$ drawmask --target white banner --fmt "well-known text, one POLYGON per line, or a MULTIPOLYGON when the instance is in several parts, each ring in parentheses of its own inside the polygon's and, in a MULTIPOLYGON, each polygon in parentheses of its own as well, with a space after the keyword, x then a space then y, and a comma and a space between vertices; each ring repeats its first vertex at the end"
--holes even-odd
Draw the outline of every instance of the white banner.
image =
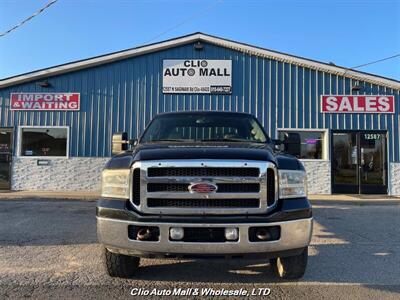
POLYGON ((163 93, 191 93, 214 94, 230 94, 232 90, 232 60, 205 60, 189 59, 187 60, 163 60, 163 93))

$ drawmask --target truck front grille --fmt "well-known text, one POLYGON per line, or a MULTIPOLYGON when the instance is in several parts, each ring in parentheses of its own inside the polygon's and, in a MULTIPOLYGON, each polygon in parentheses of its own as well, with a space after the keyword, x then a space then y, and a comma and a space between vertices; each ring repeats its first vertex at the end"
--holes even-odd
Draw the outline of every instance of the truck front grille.
POLYGON ((275 173, 273 169, 268 169, 267 172, 267 204, 268 206, 272 206, 275 202, 275 195, 277 191, 276 188, 277 188, 275 183, 276 183, 275 173))
POLYGON ((192 214, 257 214, 266 212, 275 206, 277 198, 276 191, 276 168, 272 163, 261 161, 211 160, 163 160, 159 161, 144 161, 136 162, 133 167, 132 193, 131 202, 141 212, 147 214, 163 214, 167 215, 192 214), (208 193, 188 187, 199 183, 211 185, 215 188, 208 193))
POLYGON ((139 205, 140 203, 140 192, 141 188, 140 177, 140 170, 141 169, 137 168, 133 170, 132 190, 132 201, 135 205, 139 205))
POLYGON ((169 207, 184 208, 182 207, 207 208, 211 207, 214 208, 259 208, 259 199, 189 199, 174 199, 152 198, 148 198, 147 201, 148 207, 169 207))
MULTIPOLYGON (((217 189, 216 193, 258 193, 260 190, 260 183, 235 183, 231 184, 223 183, 219 183, 215 185, 217 185, 217 189)), ((188 192, 190 184, 181 184, 171 183, 173 184, 165 183, 148 183, 147 186, 147 191, 150 192, 188 192)))
POLYGON ((260 172, 258 168, 233 168, 229 167, 219 168, 201 167, 197 168, 193 167, 185 167, 175 168, 168 167, 164 168, 148 168, 148 177, 205 177, 203 176, 212 177, 258 177, 260 172))

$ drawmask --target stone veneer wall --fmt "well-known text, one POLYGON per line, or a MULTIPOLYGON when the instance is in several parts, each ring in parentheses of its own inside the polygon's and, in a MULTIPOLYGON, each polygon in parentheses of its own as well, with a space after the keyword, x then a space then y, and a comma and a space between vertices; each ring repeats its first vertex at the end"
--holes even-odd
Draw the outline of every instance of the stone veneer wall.
POLYGON ((331 162, 322 160, 321 161, 315 160, 316 161, 310 160, 301 160, 305 168, 307 173, 308 189, 308 194, 331 194, 331 162))
POLYGON ((107 157, 83 157, 61 158, 41 158, 38 160, 47 160, 50 165, 37 165, 38 158, 20 157, 13 157, 12 169, 11 190, 33 190, 56 191, 96 191, 100 189, 100 174, 105 164, 110 159, 107 157))
MULTIPOLYGON (((100 189, 100 174, 102 169, 109 158, 105 157, 100 158, 94 157, 51 158, 44 158, 41 160, 48 160, 50 164, 46 166, 37 166, 38 158, 20 157, 13 157, 12 172, 11 190, 33 190, 56 191, 96 191, 100 189)), ((301 160, 307 172, 308 186, 308 194, 331 194, 331 165, 330 161, 321 161, 301 160)), ((400 163, 390 163, 390 179, 389 183, 391 195, 400 196, 400 163)))
POLYGON ((400 196, 400 163, 396 163, 392 162, 391 164, 390 162, 390 180, 389 184, 390 190, 390 194, 394 196, 400 196))

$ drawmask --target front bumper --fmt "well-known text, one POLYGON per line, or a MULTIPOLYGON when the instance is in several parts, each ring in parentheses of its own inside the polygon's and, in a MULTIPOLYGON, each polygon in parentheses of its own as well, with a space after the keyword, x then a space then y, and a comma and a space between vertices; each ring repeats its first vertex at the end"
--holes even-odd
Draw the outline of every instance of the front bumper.
POLYGON ((141 214, 130 207, 129 201, 103 198, 98 201, 96 212, 97 218, 97 231, 99 240, 109 250, 116 253, 148 257, 156 257, 213 256, 217 255, 226 257, 247 256, 280 257, 300 254, 302 249, 309 244, 312 233, 312 211, 311 206, 307 198, 289 199, 280 200, 275 210, 268 214, 252 215, 236 215, 224 216, 204 215, 182 216, 148 215, 141 214), (194 243, 169 241, 169 230, 170 226, 191 227, 236 227, 240 230, 238 242, 210 243, 194 243), (252 226, 276 226, 281 226, 280 240, 265 242, 249 242, 248 233, 248 228, 252 226), (128 239, 128 225, 152 226, 152 225, 160 227, 160 240, 156 242, 140 241, 128 239))
POLYGON ((123 220, 111 219, 97 216, 97 231, 99 240, 109 251, 122 254, 148 257, 201 256, 242 256, 262 254, 260 256, 271 257, 295 255, 291 250, 300 250, 309 245, 312 233, 312 218, 300 219, 288 221, 266 223, 178 223, 182 227, 235 227, 239 229, 239 240, 234 242, 212 243, 190 242, 169 241, 169 227, 177 227, 177 223, 153 222, 135 222, 123 220), (281 230, 280 240, 262 242, 249 242, 248 229, 253 226, 280 226, 281 230), (157 226, 160 230, 160 236, 159 241, 142 241, 132 240, 128 238, 128 225, 153 226, 157 226))

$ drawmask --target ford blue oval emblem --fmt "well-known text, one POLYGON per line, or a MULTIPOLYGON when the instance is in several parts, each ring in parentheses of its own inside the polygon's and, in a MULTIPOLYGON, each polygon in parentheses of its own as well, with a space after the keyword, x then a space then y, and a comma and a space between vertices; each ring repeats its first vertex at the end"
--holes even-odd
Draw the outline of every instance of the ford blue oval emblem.
POLYGON ((188 188, 190 193, 199 193, 206 194, 216 192, 217 188, 218 187, 214 184, 210 183, 192 183, 188 188))

